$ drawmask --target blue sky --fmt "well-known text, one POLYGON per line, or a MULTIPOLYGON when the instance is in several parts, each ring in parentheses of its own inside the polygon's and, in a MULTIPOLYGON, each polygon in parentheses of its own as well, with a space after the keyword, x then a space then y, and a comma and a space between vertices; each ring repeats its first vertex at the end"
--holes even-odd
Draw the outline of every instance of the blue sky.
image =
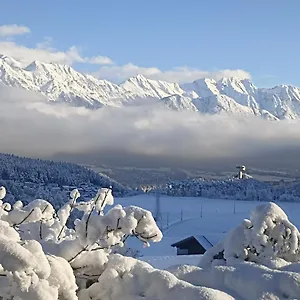
POLYGON ((249 73, 257 86, 270 86, 278 84, 291 84, 300 86, 299 68, 300 64, 299 50, 300 42, 299 36, 300 22, 300 0, 281 1, 277 0, 253 0, 249 1, 225 0, 208 1, 202 0, 160 0, 144 1, 140 0, 80 1, 17 1, 11 0, 1 3, 0 24, 10 26, 14 24, 27 27, 27 32, 16 34, 4 32, 0 38, 0 52, 28 61, 35 58, 72 64, 75 69, 86 72, 90 72, 101 78, 106 78, 117 82, 136 73, 142 73, 149 77, 182 82, 204 76, 219 77, 223 74, 238 74, 242 76, 249 73), (51 53, 46 58, 47 51, 51 53))

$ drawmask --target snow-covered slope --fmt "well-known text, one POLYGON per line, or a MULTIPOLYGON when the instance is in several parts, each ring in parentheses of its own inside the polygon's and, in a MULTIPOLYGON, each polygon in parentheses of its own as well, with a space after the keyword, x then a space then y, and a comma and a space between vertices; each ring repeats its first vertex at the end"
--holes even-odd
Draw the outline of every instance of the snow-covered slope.
POLYGON ((75 106, 84 106, 88 108, 98 108, 103 106, 122 107, 131 105, 151 103, 160 103, 173 110, 181 111, 186 110, 198 111, 207 114, 227 113, 231 115, 248 116, 248 115, 259 116, 267 120, 300 119, 300 88, 291 86, 281 85, 270 89, 258 88, 248 79, 230 78, 224 78, 218 81, 207 78, 203 78, 190 83, 180 85, 173 83, 148 79, 141 75, 133 77, 118 85, 105 80, 99 80, 90 75, 79 73, 69 66, 35 61, 24 68, 21 63, 12 58, 5 55, 0 55, 0 83, 10 87, 17 87, 41 93, 53 102, 65 102, 75 106))
POLYGON ((253 83, 248 79, 230 78, 224 78, 218 81, 211 79, 205 78, 197 80, 192 83, 184 84, 181 87, 186 91, 192 91, 197 93, 199 97, 195 102, 198 110, 204 113, 217 113, 225 111, 237 115, 253 115, 260 116, 266 119, 272 120, 285 119, 300 119, 300 88, 282 85, 269 89, 256 88, 253 83))
POLYGON ((175 95, 170 96, 163 98, 160 100, 164 105, 172 110, 181 111, 198 111, 197 107, 196 107, 191 98, 184 96, 175 94, 175 95))
POLYGON ((170 83, 166 82, 147 79, 142 75, 138 75, 135 77, 130 78, 120 85, 128 92, 134 93, 134 94, 145 97, 162 98, 167 96, 176 94, 179 95, 183 94, 184 92, 177 83, 170 83))
POLYGON ((83 106, 97 108, 103 106, 108 106, 121 107, 136 100, 152 98, 157 99, 174 94, 181 94, 185 92, 178 85, 161 81, 147 80, 144 76, 140 75, 129 79, 121 85, 117 85, 105 80, 99 80, 90 75, 83 74, 76 71, 69 66, 50 63, 44 63, 39 61, 35 61, 23 69, 20 63, 11 58, 3 55, 0 58, 0 83, 10 87, 17 87, 41 93, 51 101, 66 102, 76 106, 83 106))
POLYGON ((21 68, 22 68, 22 64, 16 60, 8 56, 1 54, 0 55, 0 62, 3 61, 7 64, 12 67, 21 68))

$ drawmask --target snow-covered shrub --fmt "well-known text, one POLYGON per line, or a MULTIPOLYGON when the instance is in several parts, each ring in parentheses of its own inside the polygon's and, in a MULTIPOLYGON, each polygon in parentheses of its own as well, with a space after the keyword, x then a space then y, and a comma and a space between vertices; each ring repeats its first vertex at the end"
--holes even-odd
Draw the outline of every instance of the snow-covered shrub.
POLYGON ((118 255, 111 255, 109 259, 107 267, 97 282, 86 289, 82 289, 79 293, 79 300, 98 300, 96 299, 115 300, 119 299, 126 300, 140 299, 151 300, 175 300, 179 299, 200 300, 225 300, 234 299, 233 297, 221 291, 210 288, 194 286, 179 279, 169 272, 155 269, 146 263, 135 259, 118 255))
POLYGON ((223 291, 237 299, 249 300, 258 299, 267 299, 271 300, 288 299, 300 299, 300 234, 297 228, 289 221, 287 216, 278 205, 272 202, 257 206, 252 212, 249 219, 243 220, 241 224, 226 235, 224 239, 205 253, 200 261, 199 266, 180 266, 168 269, 168 271, 175 275, 178 279, 188 282, 196 286, 204 286, 223 291))
POLYGON ((120 255, 128 237, 135 237, 148 246, 150 242, 160 242, 162 235, 150 212, 135 206, 124 207, 117 205, 109 209, 104 207, 113 205, 113 197, 110 189, 102 188, 92 200, 84 202, 80 200, 79 190, 72 191, 69 200, 57 212, 47 200, 37 199, 26 205, 19 201, 11 205, 4 202, 6 189, 0 186, 0 300, 131 300, 135 299, 152 300, 214 300, 237 299, 244 300, 261 299, 299 299, 300 291, 300 235, 296 227, 290 223, 285 213, 274 203, 260 205, 252 213, 249 220, 245 220, 228 234, 224 240, 205 253, 198 266, 181 266, 168 270, 157 270, 146 263, 133 258, 120 255), (74 227, 70 228, 67 224, 73 210, 82 211, 82 217, 76 220, 74 227))
POLYGON ((215 246, 207 251, 201 261, 202 266, 210 264, 222 264, 227 263, 232 264, 236 262, 245 261, 255 262, 269 266, 273 266, 273 264, 284 263, 283 261, 290 262, 300 261, 300 234, 297 228, 289 221, 287 216, 281 208, 274 203, 270 202, 257 206, 252 212, 249 220, 245 219, 238 227, 230 231, 226 236, 223 241, 221 241, 215 246))
POLYGON ((0 220, 0 299, 9 299, 40 300, 47 299, 47 300, 65 299, 73 300, 77 299, 76 294, 77 287, 71 266, 63 259, 58 257, 45 254, 40 243, 34 240, 30 240, 22 241, 18 233, 14 228, 10 226, 8 222, 0 220))
POLYGON ((128 237, 132 236, 137 238, 147 246, 152 242, 160 242, 162 234, 157 226, 151 213, 141 208, 135 206, 123 207, 118 204, 104 213, 105 205, 113 205, 113 197, 110 189, 104 188, 100 189, 95 197, 89 201, 83 202, 78 201, 80 195, 77 189, 72 191, 68 202, 56 212, 52 205, 47 201, 39 199, 32 201, 26 206, 19 200, 12 206, 3 202, 6 192, 5 187, 0 187, 0 299, 28 299, 32 300, 41 299, 45 300, 60 299, 70 300, 77 299, 76 291, 97 281, 106 268, 110 253, 116 248, 122 247, 128 237), (82 211, 84 217, 76 220, 74 229, 68 228, 67 223, 69 216, 74 209, 82 211))

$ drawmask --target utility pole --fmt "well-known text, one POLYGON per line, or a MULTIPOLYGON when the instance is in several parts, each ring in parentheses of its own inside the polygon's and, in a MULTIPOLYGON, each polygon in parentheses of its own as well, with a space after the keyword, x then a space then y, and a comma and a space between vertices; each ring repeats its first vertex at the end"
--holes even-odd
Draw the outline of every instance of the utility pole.
POLYGON ((154 217, 157 224, 160 222, 162 227, 162 222, 161 207, 160 196, 160 192, 158 188, 155 193, 156 200, 156 204, 154 217))

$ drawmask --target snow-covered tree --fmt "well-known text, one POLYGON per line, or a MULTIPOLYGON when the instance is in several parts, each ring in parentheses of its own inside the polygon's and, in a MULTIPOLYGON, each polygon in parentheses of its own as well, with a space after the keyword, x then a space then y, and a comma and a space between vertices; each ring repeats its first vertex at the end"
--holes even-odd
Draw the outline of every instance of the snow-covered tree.
POLYGON ((207 251, 201 261, 202 266, 213 264, 231 264, 243 261, 248 261, 263 264, 268 266, 276 263, 300 261, 300 234, 297 228, 289 221, 287 216, 281 208, 273 202, 257 206, 252 212, 249 219, 245 219, 238 227, 230 231, 226 236, 223 241, 221 241, 215 246, 207 251))
POLYGON ((3 202, 6 192, 6 188, 0 187, 0 299, 76 299, 77 286, 81 289, 85 288, 97 281, 99 277, 105 269, 110 255, 114 248, 122 247, 130 236, 137 238, 148 247, 150 242, 160 242, 162 235, 150 212, 135 206, 123 207, 119 205, 114 206, 104 214, 104 210, 107 205, 113 205, 113 197, 110 189, 101 188, 95 197, 89 201, 85 202, 78 201, 80 195, 78 190, 71 191, 70 199, 63 207, 56 212, 52 205, 45 200, 37 199, 24 206, 22 202, 18 201, 12 206, 3 202), (75 221, 74 229, 68 228, 67 222, 74 208, 83 212, 82 218, 75 221))

